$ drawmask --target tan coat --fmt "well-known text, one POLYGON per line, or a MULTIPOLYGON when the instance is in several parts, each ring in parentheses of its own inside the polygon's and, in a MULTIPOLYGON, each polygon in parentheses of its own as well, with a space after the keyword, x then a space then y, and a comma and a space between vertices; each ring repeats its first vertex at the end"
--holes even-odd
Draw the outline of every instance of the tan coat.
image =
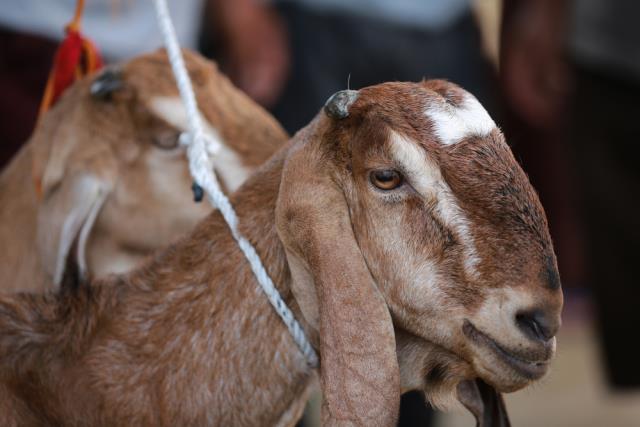
MULTIPOLYGON (((184 147, 178 145, 178 135, 186 126, 186 119, 166 56, 161 51, 138 58, 76 83, 41 121, 31 138, 0 176, 0 290, 42 290, 61 282, 67 260, 71 255, 90 276, 103 276, 109 273, 129 271, 146 256, 187 232, 211 210, 209 203, 194 204, 184 147)), ((209 62, 193 53, 185 52, 187 64, 207 129, 224 147, 216 159, 216 167, 222 183, 228 190, 234 190, 286 140, 286 134, 272 117, 238 90, 209 62)))

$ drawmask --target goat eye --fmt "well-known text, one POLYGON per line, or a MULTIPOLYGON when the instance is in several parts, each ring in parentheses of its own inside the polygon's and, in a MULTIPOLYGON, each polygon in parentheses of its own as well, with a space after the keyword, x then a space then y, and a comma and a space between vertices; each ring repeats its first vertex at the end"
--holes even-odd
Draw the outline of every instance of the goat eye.
POLYGON ((166 150, 170 150, 178 147, 179 143, 179 138, 180 134, 177 132, 159 132, 152 137, 152 141, 154 145, 162 149, 166 150))
POLYGON ((402 175, 398 172, 394 170, 379 170, 371 172, 370 176, 370 180, 373 185, 380 189, 385 191, 392 190, 398 187, 403 183, 403 179, 402 175))

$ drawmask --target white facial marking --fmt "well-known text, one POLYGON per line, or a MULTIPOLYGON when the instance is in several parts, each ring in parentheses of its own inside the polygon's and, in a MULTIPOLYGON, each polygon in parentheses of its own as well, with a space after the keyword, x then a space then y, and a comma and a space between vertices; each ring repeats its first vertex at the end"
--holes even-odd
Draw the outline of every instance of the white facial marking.
POLYGON ((390 138, 393 155, 396 160, 403 168, 407 179, 414 189, 424 197, 430 199, 436 198, 437 204, 437 214, 442 222, 452 231, 464 248, 464 264, 465 272, 472 278, 478 278, 477 266, 480 260, 470 229, 468 220, 459 205, 455 196, 443 178, 439 167, 416 142, 410 140, 393 131, 390 138))
MULTIPOLYGON (((235 191, 249 176, 250 172, 243 164, 237 153, 225 144, 218 132, 205 118, 201 116, 201 120, 205 131, 209 136, 220 144, 220 148, 216 155, 212 159, 216 172, 219 173, 226 186, 230 192, 235 191)), ((187 115, 182 102, 179 97, 156 97, 151 99, 150 106, 152 111, 168 123, 177 128, 184 131, 188 130, 188 122, 187 115)))
POLYGON ((434 132, 442 144, 447 145, 452 145, 468 137, 475 136, 483 137, 489 134, 496 126, 494 122, 488 113, 476 98, 470 94, 466 94, 459 108, 446 102, 432 104, 426 109, 425 114, 432 120, 434 132))
POLYGON ((427 156, 425 150, 421 148, 418 144, 399 134, 392 131, 390 137, 392 151, 394 157, 404 170, 407 179, 409 179, 414 188, 421 194, 431 191, 442 179, 440 168, 430 159, 427 156))

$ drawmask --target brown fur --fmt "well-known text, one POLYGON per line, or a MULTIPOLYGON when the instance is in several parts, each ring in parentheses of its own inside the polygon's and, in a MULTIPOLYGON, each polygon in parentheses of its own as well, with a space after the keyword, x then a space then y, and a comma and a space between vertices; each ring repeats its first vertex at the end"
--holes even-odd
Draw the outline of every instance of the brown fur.
MULTIPOLYGON (((429 121, 420 112, 440 94, 427 84, 393 83, 362 89, 346 120, 332 120, 321 114, 232 196, 243 234, 253 243, 287 304, 291 307, 321 356, 320 381, 324 393, 323 418, 324 425, 395 425, 400 391, 422 388, 433 402, 444 404, 460 381, 480 377, 501 391, 521 388, 531 382, 470 341, 463 332, 463 321, 483 322, 482 309, 498 317, 503 303, 486 306, 496 292, 515 292, 515 304, 523 294, 558 315, 563 297, 530 272, 548 268, 544 255, 553 254, 540 203, 497 131, 477 143, 496 153, 485 170, 483 161, 456 160, 452 152, 466 146, 440 147, 431 133, 429 121), (456 232, 437 219, 428 195, 419 196, 408 186, 384 195, 369 185, 369 168, 399 167, 391 154, 391 131, 410 136, 424 153, 438 159, 458 200, 468 200, 473 239, 486 238, 489 255, 502 257, 503 265, 528 264, 512 272, 501 268, 498 262, 482 254, 479 278, 468 277, 461 265, 464 260, 456 232), (453 184, 465 174, 475 174, 478 180, 496 180, 514 187, 506 196, 489 192, 490 203, 473 193, 473 189, 453 184), (434 263, 439 268, 429 287, 415 282, 422 261, 434 263), (514 220, 490 221, 496 215, 514 220)), ((255 280, 218 212, 213 213, 185 238, 155 256, 145 266, 126 276, 97 281, 77 295, 45 296, 15 295, 0 299, 0 422, 4 425, 276 425, 284 419, 293 422, 314 375, 255 280)), ((512 340, 500 344, 526 358, 538 351, 538 346, 515 334, 512 340)))
MULTIPOLYGON (((96 76, 89 76, 72 86, 54 108, 42 119, 30 140, 0 176, 0 268, 3 290, 44 290, 50 285, 65 220, 92 202, 96 189, 107 195, 90 235, 87 247, 89 273, 99 276, 112 272, 126 271, 156 249, 163 247, 188 231, 211 210, 207 203, 196 204, 192 202, 191 181, 183 148, 163 149, 154 144, 159 137, 174 142, 180 131, 150 110, 150 103, 157 97, 178 97, 175 82, 164 52, 160 51, 134 59, 115 68, 122 86, 104 99, 97 99, 89 93, 96 76), (83 190, 77 186, 84 182, 90 187, 83 190), (36 186, 42 190, 39 198, 36 192, 36 186)), ((244 167, 251 172, 286 141, 286 134, 273 118, 233 86, 217 69, 215 64, 185 50, 186 62, 203 116, 220 135, 224 144, 236 154, 244 167)), ((226 182, 223 176, 222 185, 236 187, 242 182, 226 182)))

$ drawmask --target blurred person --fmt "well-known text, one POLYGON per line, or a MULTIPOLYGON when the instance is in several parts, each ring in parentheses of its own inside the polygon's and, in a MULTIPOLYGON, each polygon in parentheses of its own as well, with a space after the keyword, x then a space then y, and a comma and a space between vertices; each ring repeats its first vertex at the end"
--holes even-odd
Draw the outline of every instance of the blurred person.
POLYGON ((256 101, 266 107, 272 107, 280 97, 290 73, 291 54, 289 37, 284 20, 275 7, 273 2, 257 0, 209 0, 206 10, 205 19, 208 25, 204 25, 200 43, 200 50, 217 61, 234 83, 256 101))
POLYGON ((640 252, 636 247, 640 236, 640 171, 632 155, 640 134, 640 107, 637 100, 640 95, 640 27, 636 24, 640 13, 640 3, 635 0, 507 0, 505 4, 501 61, 504 85, 511 107, 533 127, 548 129, 563 121, 568 128, 565 139, 531 141, 543 151, 552 152, 557 149, 547 145, 560 144, 567 154, 562 166, 569 170, 575 168, 579 186, 579 211, 586 227, 588 282, 591 287, 606 370, 610 384, 620 390, 640 386, 640 348, 631 335, 640 324, 640 311, 636 307, 640 292, 635 264, 640 252))
POLYGON ((576 294, 586 282, 586 267, 582 221, 578 204, 576 179, 566 142, 568 105, 571 80, 565 57, 565 42, 569 28, 567 21, 568 0, 541 0, 537 1, 519 0, 506 0, 503 5, 503 21, 500 54, 500 77, 506 106, 505 110, 504 131, 512 148, 538 191, 547 214, 565 290, 576 294))
POLYGON ((251 95, 258 90, 246 90, 251 86, 264 88, 269 95, 257 100, 268 106, 289 132, 294 132, 308 122, 331 94, 348 86, 354 89, 386 81, 399 80, 417 81, 422 79, 439 77, 454 81, 472 92, 495 114, 497 109, 493 71, 482 52, 479 32, 471 10, 470 0, 404 0, 391 2, 384 0, 281 0, 271 2, 281 15, 257 23, 248 10, 264 6, 254 0, 238 0, 245 12, 234 2, 220 27, 225 26, 225 34, 234 36, 220 45, 208 46, 204 50, 220 60, 223 68, 237 84, 251 95), (273 67, 270 75, 261 72, 254 64, 261 51, 265 60, 285 64, 273 67), (254 33, 258 25, 264 26, 258 37, 254 33))
MULTIPOLYGON (((40 102, 58 43, 65 37, 64 27, 74 16, 77 0, 21 0, 16 2, 3 0, 0 9, 0 89, 4 95, 0 99, 0 170, 29 136, 35 123, 40 102)), ((288 72, 288 56, 283 26, 273 22, 279 19, 271 6, 251 0, 167 0, 169 10, 181 47, 197 49, 199 35, 203 27, 217 26, 225 41, 231 44, 232 59, 230 71, 236 83, 252 97, 265 105, 273 104, 276 93, 280 93, 288 72), (212 6, 210 16, 203 18, 206 5, 212 6), (261 40, 260 49, 250 46, 254 39, 261 40), (277 49, 264 49, 269 44, 277 46, 277 49)), ((120 61, 158 48, 162 43, 153 2, 149 0, 86 0, 81 22, 81 31, 95 43, 107 63, 120 61)))

